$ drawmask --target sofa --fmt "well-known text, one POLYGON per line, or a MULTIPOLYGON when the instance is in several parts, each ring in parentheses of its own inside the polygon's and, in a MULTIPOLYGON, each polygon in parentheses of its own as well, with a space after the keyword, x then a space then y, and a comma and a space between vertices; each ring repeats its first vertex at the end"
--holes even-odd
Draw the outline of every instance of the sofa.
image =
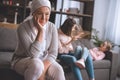
MULTIPOLYGON (((118 57, 118 53, 115 53, 112 51, 108 52, 106 52, 106 57, 102 60, 97 61, 93 61, 94 68, 95 74, 95 79, 98 80, 116 80, 117 71, 118 61, 117 63, 118 57)), ((83 47, 87 47, 89 49, 95 47, 96 47, 93 43, 93 42, 88 39, 80 39, 78 40, 73 42, 73 44, 74 48, 79 45, 81 45, 83 47)), ((72 72, 68 70, 67 71, 68 67, 64 66, 63 66, 65 71, 68 72, 64 75, 66 75, 67 80, 75 80, 75 79, 72 72)), ((83 75, 83 80, 89 80, 88 74, 87 73, 85 69, 81 69, 82 77, 83 75)), ((69 68, 70 70, 70 67, 69 68)))
MULTIPOLYGON (((10 62, 16 47, 17 43, 17 37, 16 32, 17 28, 16 26, 18 25, 11 25, 15 27, 9 27, 9 25, 5 26, 1 25, 3 26, 0 26, 0 80, 24 80, 24 77, 18 74, 10 68, 10 62)), ((107 54, 107 55, 105 59, 98 61, 94 61, 93 64, 94 64, 95 76, 96 80, 116 80, 117 68, 117 64, 118 54, 112 52, 112 51, 105 54, 107 54)), ((73 43, 74 48, 79 45, 88 47, 89 48, 95 47, 93 43, 88 39, 78 39, 78 40, 73 42, 72 45, 73 43)), ((63 66, 63 68, 65 72, 66 80, 75 80, 75 78, 72 72, 71 73, 71 68, 68 66, 63 66)), ((83 80, 89 80, 87 73, 85 69, 81 69, 82 74, 83 78, 83 80)))

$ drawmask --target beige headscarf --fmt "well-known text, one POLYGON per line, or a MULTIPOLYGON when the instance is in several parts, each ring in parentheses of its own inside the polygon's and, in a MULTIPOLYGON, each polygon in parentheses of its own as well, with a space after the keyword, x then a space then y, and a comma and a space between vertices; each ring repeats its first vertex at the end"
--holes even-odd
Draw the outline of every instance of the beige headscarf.
POLYGON ((41 7, 46 6, 51 10, 51 5, 49 0, 33 0, 31 6, 31 13, 36 12, 34 11, 41 7))

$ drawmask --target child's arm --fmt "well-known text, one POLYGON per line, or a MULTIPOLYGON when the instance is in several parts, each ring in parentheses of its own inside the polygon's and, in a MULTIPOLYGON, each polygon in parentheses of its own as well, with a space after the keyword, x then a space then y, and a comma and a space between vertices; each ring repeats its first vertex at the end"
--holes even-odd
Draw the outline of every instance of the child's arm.
POLYGON ((76 39, 72 38, 71 37, 70 41, 66 42, 68 43, 63 43, 62 41, 60 42, 64 45, 67 45, 72 44, 70 43, 76 39))
POLYGON ((99 55, 98 55, 93 59, 97 60, 102 60, 105 56, 105 54, 103 53, 99 55))
POLYGON ((106 55, 102 52, 95 49, 90 49, 91 56, 93 57, 93 60, 102 60, 105 56, 106 55))
POLYGON ((71 43, 67 44, 67 45, 61 41, 59 39, 59 52, 63 52, 66 51, 64 52, 68 51, 66 52, 73 51, 73 48, 71 43))

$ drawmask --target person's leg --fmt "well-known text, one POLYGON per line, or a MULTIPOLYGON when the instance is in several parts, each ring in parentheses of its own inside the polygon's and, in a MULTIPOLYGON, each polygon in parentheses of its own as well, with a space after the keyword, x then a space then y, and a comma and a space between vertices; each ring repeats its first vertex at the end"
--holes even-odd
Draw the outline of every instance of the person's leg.
POLYGON ((85 60, 86 60, 86 59, 88 56, 89 50, 85 47, 82 48, 81 46, 77 46, 75 50, 75 53, 74 54, 77 59, 81 59, 81 58, 85 60))
POLYGON ((74 56, 70 55, 61 55, 61 59, 63 63, 64 61, 67 65, 68 63, 68 67, 70 65, 73 73, 76 78, 76 80, 82 80, 82 76, 81 73, 80 68, 79 68, 75 65, 76 59, 74 56))
POLYGON ((53 62, 49 67, 46 74, 46 80, 65 80, 65 77, 64 72, 62 66, 57 63, 58 62, 53 62))
POLYGON ((78 46, 75 51, 75 55, 78 60, 75 62, 78 67, 81 68, 85 68, 85 61, 88 56, 88 52, 89 52, 87 48, 84 47, 83 49, 81 46, 78 46))
POLYGON ((86 62, 86 60, 89 54, 89 50, 85 47, 83 49, 83 53, 81 57, 82 60, 83 58, 86 62))
POLYGON ((82 52, 83 50, 81 46, 77 46, 75 49, 74 56, 78 59, 80 59, 82 54, 82 52))
POLYGON ((42 61, 38 58, 26 58, 22 59, 14 65, 13 69, 18 73, 24 76, 25 80, 38 80, 38 79, 42 73, 44 69, 44 65, 42 61))
POLYGON ((79 45, 76 50, 77 56, 81 56, 81 57, 78 61, 80 60, 81 62, 81 59, 85 59, 83 60, 85 63, 86 69, 89 77, 90 77, 91 80, 95 80, 94 71, 93 65, 93 61, 90 54, 88 49, 87 48, 83 48, 83 53, 82 55, 80 51, 82 51, 82 49, 79 45))
POLYGON ((95 80, 94 69, 93 65, 93 61, 90 54, 89 54, 85 62, 87 72, 90 79, 91 80, 95 80))

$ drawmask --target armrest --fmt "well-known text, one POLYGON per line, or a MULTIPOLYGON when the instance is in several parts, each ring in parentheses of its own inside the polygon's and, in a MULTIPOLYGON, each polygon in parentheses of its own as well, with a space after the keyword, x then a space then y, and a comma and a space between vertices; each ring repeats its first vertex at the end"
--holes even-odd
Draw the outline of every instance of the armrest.
POLYGON ((118 54, 113 52, 111 52, 112 56, 111 59, 112 57, 111 62, 111 67, 110 76, 110 80, 116 80, 117 73, 118 61, 118 54))

